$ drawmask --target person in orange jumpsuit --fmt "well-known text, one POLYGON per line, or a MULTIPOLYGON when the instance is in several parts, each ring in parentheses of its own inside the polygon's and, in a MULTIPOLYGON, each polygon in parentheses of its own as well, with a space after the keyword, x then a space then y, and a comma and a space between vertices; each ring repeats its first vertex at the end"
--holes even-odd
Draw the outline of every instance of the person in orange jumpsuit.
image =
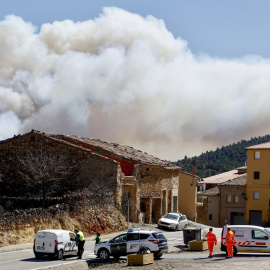
POLYGON ((227 258, 233 258, 233 245, 235 242, 234 234, 228 226, 227 231, 226 237, 227 253, 228 254, 227 258))
POLYGON ((212 258, 213 256, 213 251, 214 245, 217 245, 217 240, 216 236, 213 232, 213 229, 211 228, 209 228, 209 232, 205 235, 205 237, 207 240, 209 252, 209 256, 207 257, 212 258))

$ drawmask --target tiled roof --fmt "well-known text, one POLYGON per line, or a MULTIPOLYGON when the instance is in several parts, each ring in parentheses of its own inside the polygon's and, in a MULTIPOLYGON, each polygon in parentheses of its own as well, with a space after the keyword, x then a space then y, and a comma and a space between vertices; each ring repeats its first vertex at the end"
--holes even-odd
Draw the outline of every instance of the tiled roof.
POLYGON ((258 149, 270 149, 270 142, 265 142, 267 143, 264 143, 248 147, 246 147, 247 150, 258 149))
MULTIPOLYGON (((133 161, 140 164, 144 164, 160 166, 167 167, 165 168, 175 170, 179 170, 182 168, 175 165, 148 154, 139 150, 137 150, 132 147, 126 145, 122 145, 115 143, 108 142, 97 139, 91 138, 87 138, 71 135, 62 135, 48 134, 33 129, 30 133, 34 133, 64 142, 72 145, 81 147, 86 149, 101 154, 94 149, 101 149, 108 153, 112 153, 120 158, 123 158, 127 160, 133 161)), ((13 137, 16 138, 17 136, 13 137)), ((22 136, 24 135, 19 135, 22 136)))
POLYGON ((212 196, 219 195, 219 189, 218 187, 215 187, 210 189, 200 192, 205 196, 212 196))
POLYGON ((205 178, 204 179, 204 183, 207 184, 220 184, 227 181, 238 177, 244 174, 239 174, 239 171, 235 169, 236 170, 233 170, 216 175, 205 178))
POLYGON ((238 177, 227 181, 220 184, 217 186, 245 186, 247 181, 247 174, 245 173, 238 177))

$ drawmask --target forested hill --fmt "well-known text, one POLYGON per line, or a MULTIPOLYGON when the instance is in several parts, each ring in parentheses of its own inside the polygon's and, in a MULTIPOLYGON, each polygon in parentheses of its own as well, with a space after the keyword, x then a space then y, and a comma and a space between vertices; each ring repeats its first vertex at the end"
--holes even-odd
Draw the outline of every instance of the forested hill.
POLYGON ((195 159, 197 170, 197 175, 203 178, 218 174, 224 172, 235 169, 235 168, 245 166, 246 161, 247 157, 247 151, 245 148, 250 146, 268 142, 270 141, 270 135, 268 135, 256 137, 249 140, 241 140, 240 142, 218 148, 214 151, 208 151, 204 153, 199 156, 195 156, 190 158, 185 157, 184 159, 173 162, 171 162, 183 168, 184 171, 192 173, 192 163, 195 159))

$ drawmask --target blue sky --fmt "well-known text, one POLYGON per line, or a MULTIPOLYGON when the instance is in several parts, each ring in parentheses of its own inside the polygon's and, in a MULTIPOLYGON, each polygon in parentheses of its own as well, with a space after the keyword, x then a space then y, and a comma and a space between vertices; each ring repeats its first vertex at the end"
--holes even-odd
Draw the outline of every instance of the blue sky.
POLYGON ((264 57, 270 57, 270 30, 269 26, 270 22, 270 1, 264 0, 236 0, 217 1, 215 0, 154 0, 116 0, 112 1, 96 0, 49 0, 45 1, 35 0, 1 0, 0 18, 2 21, 7 14, 14 14, 38 26, 44 23, 68 19, 76 21, 82 21, 97 18, 102 11, 102 7, 107 6, 116 6, 133 13, 137 13, 144 17, 148 15, 152 15, 164 21, 168 30, 173 33, 174 37, 180 37, 188 42, 188 46, 194 54, 206 53, 211 56, 233 58, 253 54, 260 55, 264 57))

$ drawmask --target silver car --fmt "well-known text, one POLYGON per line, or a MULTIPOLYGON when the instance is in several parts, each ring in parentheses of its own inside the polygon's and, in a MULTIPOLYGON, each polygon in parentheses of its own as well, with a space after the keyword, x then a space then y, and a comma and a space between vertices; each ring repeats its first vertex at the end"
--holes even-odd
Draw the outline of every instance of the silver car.
POLYGON ((158 221, 158 228, 165 228, 169 229, 176 230, 176 231, 184 228, 187 227, 188 223, 187 217, 184 215, 180 213, 171 212, 169 213, 168 213, 160 219, 158 221))

